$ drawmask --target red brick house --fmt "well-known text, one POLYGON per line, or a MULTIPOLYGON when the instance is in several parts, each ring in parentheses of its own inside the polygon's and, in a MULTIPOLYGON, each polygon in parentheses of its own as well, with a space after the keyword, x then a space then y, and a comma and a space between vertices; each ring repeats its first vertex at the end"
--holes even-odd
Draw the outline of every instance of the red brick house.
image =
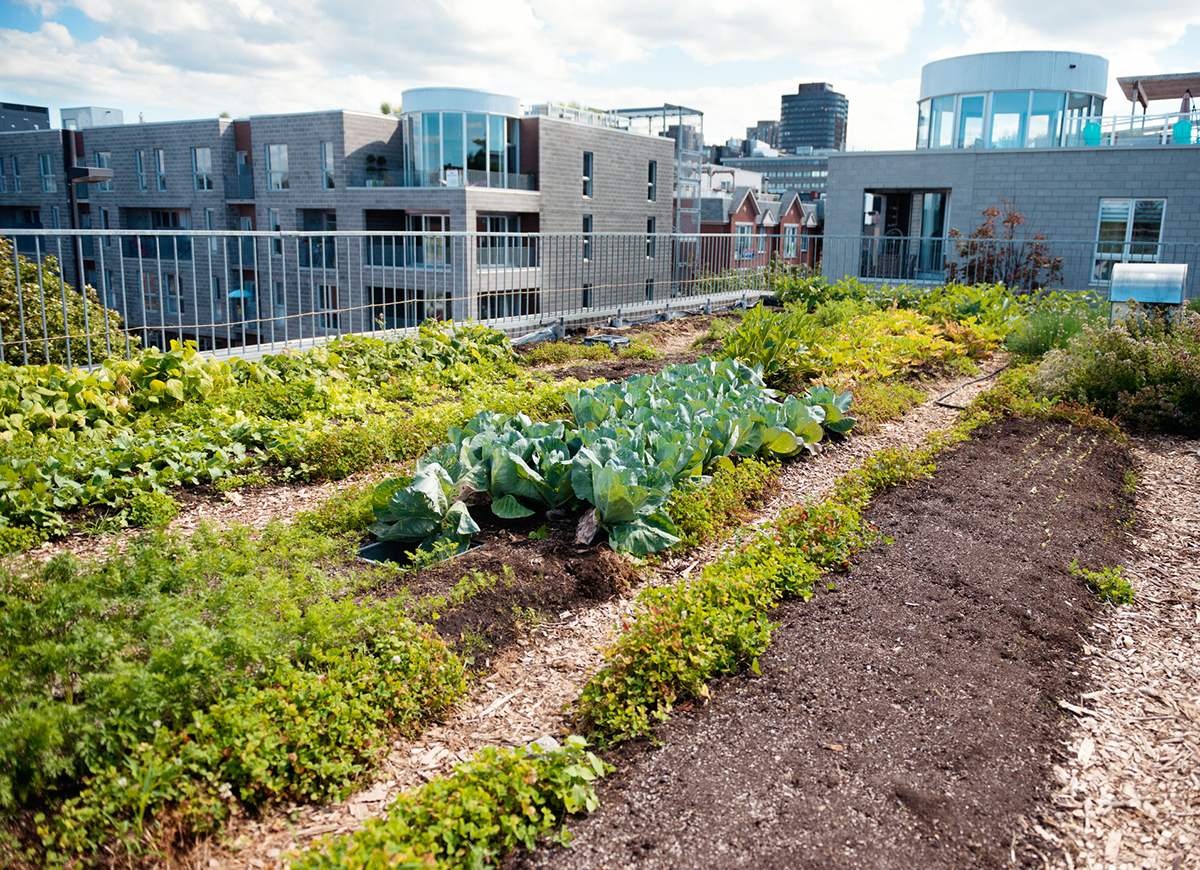
POLYGON ((739 187, 727 194, 706 194, 701 201, 701 233, 705 235, 727 235, 731 236, 728 245, 706 240, 705 264, 710 271, 718 272, 732 268, 746 269, 768 265, 773 255, 786 265, 804 265, 815 268, 819 259, 813 239, 818 226, 817 203, 803 200, 797 192, 789 192, 780 197, 757 193, 750 187, 739 187))

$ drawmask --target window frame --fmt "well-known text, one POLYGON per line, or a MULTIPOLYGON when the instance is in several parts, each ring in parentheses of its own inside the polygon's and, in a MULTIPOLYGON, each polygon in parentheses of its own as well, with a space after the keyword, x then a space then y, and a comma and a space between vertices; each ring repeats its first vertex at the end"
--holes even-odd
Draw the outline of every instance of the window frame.
POLYGON ((1093 264, 1089 284, 1102 284, 1110 282, 1112 267, 1118 263, 1158 263, 1163 245, 1162 238, 1167 216, 1168 197, 1101 197, 1098 202, 1095 245, 1093 255, 1093 264), (1134 229, 1136 221, 1138 203, 1160 203, 1157 237, 1155 242, 1134 240, 1134 229), (1127 206, 1123 241, 1102 241, 1100 236, 1106 203, 1119 203, 1127 206), (1133 249, 1153 246, 1153 253, 1147 254, 1133 249), (1118 251, 1102 251, 1102 247, 1119 247, 1118 251), (1106 270, 1101 264, 1108 264, 1106 270))
POLYGON ((290 180, 287 147, 286 143, 265 144, 265 155, 268 180, 268 190, 273 191, 290 190, 290 180), (273 148, 275 157, 274 161, 272 158, 273 148))
POLYGON ((19 163, 17 155, 13 155, 10 157, 11 173, 13 180, 13 193, 21 193, 19 163))
POLYGON ((656 240, 655 236, 656 228, 656 218, 653 216, 647 216, 646 259, 654 259, 656 256, 656 240))
POLYGON ((594 189, 593 185, 594 175, 594 152, 584 150, 582 160, 582 196, 589 199, 594 198, 594 189))
POLYGON ((581 251, 583 262, 589 262, 592 258, 593 254, 592 243, 592 236, 594 223, 592 214, 584 214, 582 217, 582 234, 581 251))
POLYGON ((41 179, 42 192, 56 192, 56 183, 53 170, 52 155, 48 154, 39 154, 39 168, 41 179))
MULTIPOLYGON (((111 151, 96 151, 94 154, 94 166, 97 168, 111 168, 111 151)), ((104 181, 96 184, 96 190, 99 192, 112 192, 112 181, 104 181)))
POLYGON ((334 168, 334 143, 331 141, 322 141, 321 146, 322 174, 322 183, 323 189, 328 190, 335 189, 334 168))
POLYGON ((657 172, 657 161, 653 160, 648 162, 647 199, 649 202, 656 202, 657 172))
POLYGON ((194 190, 199 191, 210 191, 214 190, 211 147, 205 146, 197 146, 191 148, 194 190))
POLYGON ((795 224, 788 224, 784 226, 784 259, 790 259, 796 257, 799 250, 798 240, 800 235, 799 231, 800 227, 795 224))
POLYGON ((145 165, 144 150, 135 150, 135 161, 138 189, 143 192, 147 190, 147 186, 145 174, 145 165))
POLYGON ((165 153, 164 149, 159 148, 154 150, 154 156, 156 180, 156 187, 158 191, 167 191, 165 153))

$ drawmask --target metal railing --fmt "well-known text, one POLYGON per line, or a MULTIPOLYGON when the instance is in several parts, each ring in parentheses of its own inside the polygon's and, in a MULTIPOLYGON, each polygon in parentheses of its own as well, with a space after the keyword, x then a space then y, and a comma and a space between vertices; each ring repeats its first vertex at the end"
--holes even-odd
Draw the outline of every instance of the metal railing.
POLYGON ((750 303, 771 290, 767 272, 775 242, 700 235, 353 232, 301 233, 114 230, 54 230, 32 228, 0 231, 0 262, 14 276, 10 299, 0 299, 0 360, 18 364, 51 362, 92 366, 108 356, 129 356, 140 346, 167 347, 171 341, 193 341, 204 353, 248 357, 314 346, 333 336, 413 328, 425 320, 480 321, 518 336, 549 326, 653 318, 674 309, 710 309, 750 303), (74 276, 77 262, 83 268, 86 294, 74 276))
POLYGON ((114 230, 0 229, 0 275, 4 275, 4 293, 0 300, 0 360, 18 364, 51 362, 90 366, 109 356, 129 356, 139 346, 167 347, 170 341, 194 341, 200 350, 223 357, 247 357, 311 347, 339 334, 378 334, 415 327, 425 320, 480 321, 518 336, 552 325, 633 321, 661 316, 672 310, 712 309, 750 303, 775 291, 778 261, 820 268, 829 282, 848 276, 879 285, 1002 282, 1019 289, 1091 290, 1106 295, 1113 262, 1188 263, 1188 298, 1200 297, 1200 244, 1098 243, 1091 241, 1006 241, 893 237, 802 237, 790 251, 787 237, 737 235, 342 232, 299 233, 114 230), (74 272, 81 262, 88 291, 80 293, 74 272))
POLYGON ((532 173, 515 174, 473 169, 460 170, 404 170, 367 170, 352 176, 350 187, 385 188, 461 188, 466 187, 533 191, 537 190, 536 176, 532 173))
POLYGON ((849 276, 879 284, 940 285, 954 280, 964 283, 1002 283, 1021 291, 1046 290, 1092 291, 1107 297, 1113 264, 1124 262, 1182 263, 1188 265, 1187 298, 1200 297, 1200 243, 1168 243, 1141 241, 1102 242, 1082 240, 986 239, 885 236, 826 236, 822 238, 822 273, 829 282, 849 276))

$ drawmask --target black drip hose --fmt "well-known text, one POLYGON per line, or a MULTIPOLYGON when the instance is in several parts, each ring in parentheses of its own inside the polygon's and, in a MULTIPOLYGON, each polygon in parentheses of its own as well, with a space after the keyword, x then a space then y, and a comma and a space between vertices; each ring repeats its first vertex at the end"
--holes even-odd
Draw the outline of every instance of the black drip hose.
POLYGON ((981 382, 994 377, 1009 368, 1009 363, 986 375, 972 379, 958 386, 934 400, 934 404, 943 407, 958 410, 965 410, 967 406, 962 406, 942 401, 949 396, 970 385, 981 382))

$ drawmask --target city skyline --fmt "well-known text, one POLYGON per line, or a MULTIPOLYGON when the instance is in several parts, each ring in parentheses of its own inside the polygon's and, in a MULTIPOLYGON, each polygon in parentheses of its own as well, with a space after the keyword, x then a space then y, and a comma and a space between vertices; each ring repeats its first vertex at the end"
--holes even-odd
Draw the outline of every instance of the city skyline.
MULTIPOLYGON (((1150 21, 1136 8, 1111 2, 1092 4, 1083 18, 1077 4, 946 0, 937 4, 912 0, 845 7, 808 3, 784 9, 762 3, 741 4, 735 12, 719 4, 613 3, 586 9, 553 0, 428 4, 368 2, 332 9, 308 2, 161 0, 34 0, 0 3, 0 101, 49 106, 55 127, 62 106, 98 105, 122 109, 127 122, 204 118, 228 111, 233 117, 339 108, 373 113, 385 99, 395 105, 406 88, 439 85, 479 88, 517 96, 525 102, 576 101, 603 109, 677 102, 705 112, 705 141, 722 143, 762 119, 779 119, 780 98, 804 81, 827 81, 850 99, 848 139, 850 149, 912 148, 921 67, 934 59, 982 51, 1052 49, 1097 53, 1111 62, 1107 114, 1129 113, 1116 85, 1116 76, 1192 71, 1200 54, 1200 9, 1178 1, 1161 4, 1150 21)), ((1150 111, 1172 111, 1178 106, 1154 105, 1150 111)))

